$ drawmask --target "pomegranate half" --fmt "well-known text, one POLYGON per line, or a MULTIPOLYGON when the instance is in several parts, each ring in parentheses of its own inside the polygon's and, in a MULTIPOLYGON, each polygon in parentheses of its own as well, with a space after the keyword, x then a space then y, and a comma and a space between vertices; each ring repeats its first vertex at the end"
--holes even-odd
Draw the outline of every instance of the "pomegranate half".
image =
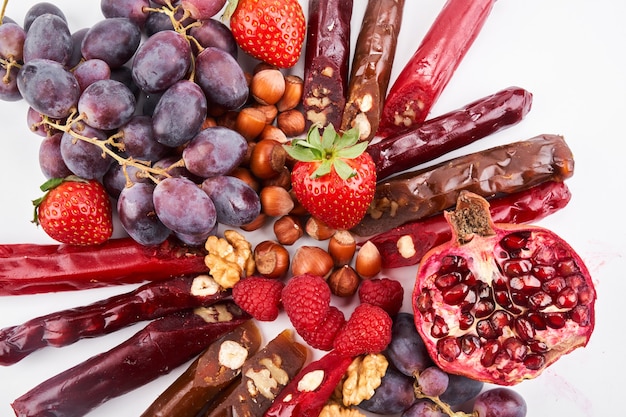
POLYGON ((452 229, 453 237, 451 241, 433 249, 424 256, 419 266, 412 299, 416 328, 424 340, 432 359, 445 371, 500 385, 513 385, 525 379, 534 378, 560 357, 576 348, 586 346, 594 327, 594 308, 596 293, 588 270, 580 257, 564 240, 547 229, 529 225, 494 224, 490 216, 488 202, 480 196, 463 190, 459 196, 455 210, 446 212, 445 216, 452 229))

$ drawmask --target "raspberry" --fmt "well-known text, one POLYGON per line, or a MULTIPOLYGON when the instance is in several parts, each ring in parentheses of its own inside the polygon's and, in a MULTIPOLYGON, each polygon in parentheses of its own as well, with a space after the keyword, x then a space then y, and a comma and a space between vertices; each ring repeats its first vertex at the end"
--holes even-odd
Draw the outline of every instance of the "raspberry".
POLYGON ((378 306, 385 310, 392 318, 401 310, 404 293, 401 282, 387 278, 376 278, 374 279, 364 280, 361 284, 358 293, 359 299, 361 303, 366 303, 378 306))
POLYGON ((259 321, 272 321, 276 319, 279 313, 281 296, 284 285, 281 281, 258 276, 251 276, 237 282, 232 290, 232 296, 234 301, 242 309, 259 321))
POLYGON ((330 307, 331 292, 325 280, 321 277, 309 274, 302 274, 294 277, 289 280, 282 291, 282 301, 284 309, 292 324, 298 333, 305 331, 313 331, 322 321, 326 316, 330 307))
POLYGON ((379 353, 383 351, 391 341, 391 334, 392 320, 388 313, 380 307, 366 303, 357 306, 343 328, 339 333, 334 343, 334 348, 340 353, 352 356, 357 356, 362 354, 379 353))
POLYGON ((315 329, 311 331, 304 331, 298 332, 303 339, 310 347, 321 350, 328 351, 333 348, 333 343, 339 331, 342 329, 346 322, 343 312, 334 306, 331 306, 328 311, 325 317, 315 329))

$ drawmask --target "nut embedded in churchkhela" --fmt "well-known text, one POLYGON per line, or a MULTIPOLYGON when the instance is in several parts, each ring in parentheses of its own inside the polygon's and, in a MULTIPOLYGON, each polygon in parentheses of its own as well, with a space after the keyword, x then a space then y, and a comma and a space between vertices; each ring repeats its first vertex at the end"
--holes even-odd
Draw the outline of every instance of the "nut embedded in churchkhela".
POLYGON ((268 278, 277 279, 284 277, 289 269, 290 259, 289 252, 278 242, 270 240, 266 240, 257 244, 254 250, 254 259, 257 272, 262 275, 268 278))
POLYGON ((291 270, 293 275, 310 274, 319 276, 326 279, 332 271, 333 267, 333 261, 330 255, 324 249, 314 246, 310 246, 304 245, 297 249, 292 258, 291 270))

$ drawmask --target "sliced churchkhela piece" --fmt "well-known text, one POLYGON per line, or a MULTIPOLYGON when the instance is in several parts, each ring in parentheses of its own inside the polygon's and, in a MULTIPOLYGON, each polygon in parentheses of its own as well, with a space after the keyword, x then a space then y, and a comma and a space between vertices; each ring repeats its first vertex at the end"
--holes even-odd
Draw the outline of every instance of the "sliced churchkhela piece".
POLYGON ((353 6, 353 0, 310 0, 308 8, 309 12, 305 57, 303 98, 302 102, 307 122, 307 130, 315 123, 325 126, 330 123, 338 130, 341 124, 348 84, 350 51, 350 24, 353 6))
POLYGON ((495 147, 458 157, 432 166, 398 175, 378 183, 374 199, 362 221, 351 230, 356 234, 362 236, 369 236, 383 232, 408 222, 426 218, 454 206, 461 190, 468 190, 485 198, 517 192, 547 181, 562 181, 572 176, 574 172, 574 161, 572 152, 562 136, 550 134, 544 134, 529 139, 495 147))
POLYGON ((248 358, 256 353, 261 343, 261 336, 258 328, 252 320, 240 326, 209 346, 156 400, 142 413, 140 417, 194 417, 210 402, 220 394, 222 390, 239 379, 243 365, 248 358))
POLYGON ((378 128, 383 106, 391 75, 392 66, 395 56, 398 37, 401 25, 405 0, 368 0, 360 31, 357 40, 353 57, 346 104, 343 115, 342 130, 347 130, 352 127, 358 128, 361 140, 369 140, 374 136, 378 128))

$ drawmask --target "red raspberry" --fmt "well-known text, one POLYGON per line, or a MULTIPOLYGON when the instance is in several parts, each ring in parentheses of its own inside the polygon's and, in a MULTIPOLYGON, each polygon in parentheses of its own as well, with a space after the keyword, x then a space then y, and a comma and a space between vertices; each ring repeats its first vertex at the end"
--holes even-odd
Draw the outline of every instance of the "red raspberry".
POLYGON ((358 292, 359 299, 361 303, 367 303, 381 307, 393 318, 400 310, 402 306, 404 293, 402 285, 399 281, 387 278, 376 278, 363 281, 360 286, 358 292))
POLYGON ((383 351, 391 341, 391 335, 392 320, 388 313, 380 307, 365 303, 356 307, 343 329, 339 333, 334 343, 334 348, 340 353, 352 356, 357 356, 362 354, 379 353, 383 351))
POLYGON ((251 276, 237 282, 232 290, 232 296, 234 301, 242 309, 259 321, 272 321, 276 319, 279 313, 281 296, 284 285, 281 281, 258 276, 251 276))
POLYGON ((310 347, 321 350, 328 351, 333 348, 333 343, 339 331, 342 329, 346 322, 343 312, 334 306, 331 306, 328 311, 327 315, 315 329, 311 331, 306 331, 304 330, 298 333, 310 347))
POLYGON ((289 280, 282 291, 282 301, 284 309, 292 324, 299 334, 303 331, 312 331, 319 325, 326 316, 330 307, 331 292, 329 287, 325 280, 319 276, 308 274, 302 274, 294 277, 289 280))

